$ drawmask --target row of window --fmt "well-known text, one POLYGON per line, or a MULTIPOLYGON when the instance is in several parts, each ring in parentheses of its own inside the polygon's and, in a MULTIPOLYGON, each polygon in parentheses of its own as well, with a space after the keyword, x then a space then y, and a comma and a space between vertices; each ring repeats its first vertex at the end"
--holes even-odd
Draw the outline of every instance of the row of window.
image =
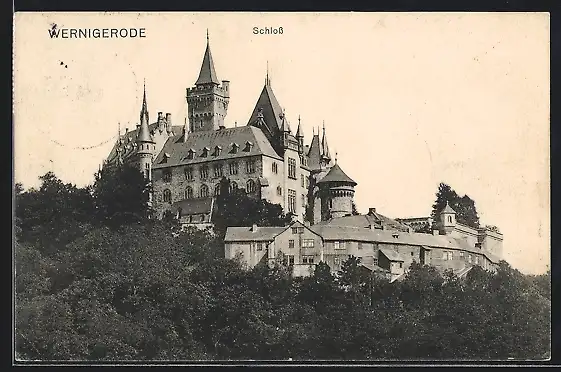
MULTIPOLYGON (((314 246, 314 240, 312 239, 303 239, 301 244, 302 248, 313 248, 314 246)), ((289 241, 288 248, 290 249, 295 248, 295 240, 291 239, 289 241)))
MULTIPOLYGON (((479 264, 479 256, 469 253, 468 252, 467 257, 469 263, 479 264)), ((453 258, 453 252, 449 251, 444 251, 443 254, 443 260, 452 260, 453 258)), ((465 255, 463 251, 459 251, 459 257, 463 259, 464 259, 465 255)))
MULTIPOLYGON (((212 166, 213 176, 216 178, 222 177, 224 174, 223 164, 216 164, 212 166)), ((246 168, 246 173, 251 174, 256 172, 256 160, 248 160, 245 162, 246 168)), ((210 167, 207 165, 202 165, 199 169, 199 174, 201 179, 207 179, 209 176, 210 167)), ((239 163, 235 161, 229 163, 228 168, 230 175, 237 175, 239 171, 239 163)), ((184 169, 185 179, 192 181, 194 179, 194 171, 193 167, 187 167, 184 169)), ((164 182, 172 182, 172 173, 171 169, 164 169, 162 178, 164 182)))
MULTIPOLYGON (((219 156, 222 152, 222 146, 215 146, 211 154, 210 148, 204 146, 201 150, 200 157, 204 158, 209 156, 209 154, 213 156, 219 156)), ((231 143, 228 152, 232 154, 238 153, 240 145, 236 143, 231 143)), ((183 160, 190 160, 194 159, 197 153, 194 149, 189 149, 187 155, 183 160)), ((254 146, 252 142, 246 141, 243 151, 247 152, 251 151, 252 147, 254 146)))
MULTIPOLYGON (((334 244, 334 248, 335 250, 339 250, 350 249, 352 244, 352 242, 350 241, 334 241, 333 244, 334 244)), ((363 249, 363 242, 357 242, 358 246, 358 249, 363 249)))
MULTIPOLYGON (((257 183, 252 180, 247 180, 245 189, 246 193, 251 194, 255 193, 257 190, 257 183)), ((162 198, 163 202, 172 203, 172 194, 170 189, 165 189, 162 194, 162 198)), ((209 187, 204 184, 200 186, 199 193, 199 198, 204 198, 209 196, 209 187)), ((185 190, 184 199, 191 199, 195 198, 194 190, 192 186, 187 186, 185 190)), ((213 195, 216 196, 220 195, 220 184, 216 184, 213 191, 213 195)), ((230 192, 238 188, 237 182, 231 181, 229 186, 230 192)))

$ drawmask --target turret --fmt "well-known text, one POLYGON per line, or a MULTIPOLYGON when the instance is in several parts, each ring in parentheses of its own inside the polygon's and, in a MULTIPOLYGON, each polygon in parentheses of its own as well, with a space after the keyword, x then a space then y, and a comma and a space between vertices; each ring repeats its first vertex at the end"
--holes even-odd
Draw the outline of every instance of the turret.
POLYGON ((304 151, 304 137, 301 128, 301 120, 299 115, 298 120, 298 126, 296 134, 296 138, 298 142, 298 151, 301 156, 303 155, 304 151))
POLYGON ((152 137, 149 130, 149 121, 146 96, 146 87, 144 83, 144 90, 143 101, 140 116, 140 122, 139 129, 136 141, 137 145, 138 164, 141 172, 143 172, 146 178, 151 179, 151 172, 153 156, 155 151, 155 142, 152 137))
POLYGON ((326 220, 332 218, 337 218, 352 214, 352 203, 355 191, 353 187, 358 184, 346 174, 336 162, 335 164, 326 175, 317 182, 319 189, 319 193, 321 200, 321 220, 326 220))
POLYGON ((445 234, 449 234, 455 229, 456 223, 456 212, 452 209, 447 200, 446 205, 440 214, 440 221, 441 227, 442 229, 445 234))

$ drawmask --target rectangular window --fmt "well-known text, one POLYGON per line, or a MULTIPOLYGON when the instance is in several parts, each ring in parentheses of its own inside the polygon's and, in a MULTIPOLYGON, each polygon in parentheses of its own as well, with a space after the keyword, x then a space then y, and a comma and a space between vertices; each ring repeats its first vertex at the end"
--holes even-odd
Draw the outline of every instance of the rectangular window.
POLYGON ((373 263, 374 265, 378 265, 378 258, 373 258, 373 263))
POLYGON ((185 168, 185 178, 188 180, 193 180, 193 173, 192 168, 188 167, 190 168, 185 168))
POLYGON ((220 164, 216 165, 214 165, 214 177, 222 177, 223 175, 223 166, 220 164))
POLYGON ((305 177, 302 173, 301 175, 301 187, 303 188, 305 187, 305 183, 304 179, 305 177))
POLYGON ((399 262, 399 267, 402 268, 403 268, 403 262, 399 262))
POLYGON ((339 250, 337 249, 342 249, 344 250, 346 246, 344 240, 343 242, 335 241, 334 244, 334 249, 339 250))
POLYGON ((165 169, 163 172, 163 181, 166 182, 171 182, 172 178, 172 173, 170 169, 165 169))
POLYGON ((453 260, 453 252, 448 252, 448 260, 453 260))
POLYGON ((305 248, 313 248, 314 246, 314 240, 312 239, 304 239, 302 242, 302 247, 305 248))
POLYGON ((308 188, 309 186, 309 177, 305 177, 305 188, 308 188))
POLYGON ((297 234, 298 232, 298 231, 297 227, 293 227, 292 230, 292 234, 297 234))
POLYGON ((479 264, 479 257, 477 256, 475 256, 475 263, 476 265, 479 264))
POLYGON ((238 174, 238 164, 237 162, 233 162, 229 164, 229 167, 230 175, 234 175, 238 174))
POLYGON ((200 169, 200 175, 201 179, 205 179, 208 178, 208 166, 202 166, 200 169))
POLYGON ((253 160, 250 160, 246 161, 246 169, 247 173, 254 173, 255 171, 255 161, 253 160))
POLYGON ((341 261, 340 263, 340 258, 337 256, 335 256, 334 259, 334 264, 336 265, 340 265, 341 261))
POLYGON ((294 248, 294 241, 292 238, 290 241, 289 239, 289 243, 288 246, 290 249, 294 248))
POLYGON ((304 228, 302 227, 298 227, 297 230, 298 228, 298 233, 301 234, 305 233, 304 232, 304 228))
POLYGON ((292 179, 296 179, 296 160, 293 158, 288 158, 288 177, 292 179))
POLYGON ((304 194, 302 194, 301 197, 302 202, 302 206, 303 208, 306 204, 306 198, 304 194))
POLYGON ((362 242, 358 242, 358 248, 359 250, 363 248, 363 243, 362 242))
POLYGON ((302 256, 303 263, 306 264, 313 264, 314 262, 314 256, 302 256))
POLYGON ((262 251, 263 247, 263 243, 261 242, 257 242, 257 251, 262 251))
POLYGON ((295 264, 294 263, 294 255, 286 255, 288 264, 291 265, 295 264))
POLYGON ((288 211, 292 213, 295 213, 296 209, 296 194, 295 190, 288 189, 288 211))
POLYGON ((276 174, 278 173, 278 167, 277 163, 273 162, 272 165, 272 172, 276 174))
POLYGON ((462 259, 464 256, 464 252, 462 251, 461 252, 460 250, 459 255, 462 259))

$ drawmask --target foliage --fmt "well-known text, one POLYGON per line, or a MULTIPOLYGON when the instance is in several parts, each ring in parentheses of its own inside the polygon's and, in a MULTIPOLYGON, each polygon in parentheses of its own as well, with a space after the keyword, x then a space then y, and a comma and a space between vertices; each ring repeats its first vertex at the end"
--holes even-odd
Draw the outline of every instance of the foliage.
POLYGON ((456 221, 462 224, 475 228, 479 228, 479 219, 475 205, 475 203, 468 195, 460 196, 448 185, 444 183, 440 183, 436 196, 436 200, 432 207, 432 211, 431 215, 437 224, 440 220, 440 212, 445 208, 447 201, 449 204, 456 213, 456 221))
MULTIPOLYGON (((244 267, 239 261, 223 259, 224 244, 221 236, 192 228, 180 232, 172 222, 143 219, 140 206, 126 203, 137 217, 129 219, 106 213, 86 213, 92 205, 100 205, 99 193, 88 194, 49 175, 38 190, 15 190, 21 231, 15 245, 16 270, 16 353, 20 358, 43 360, 167 360, 281 359, 305 360, 480 359, 542 359, 550 357, 551 305, 551 272, 538 276, 525 276, 502 261, 495 275, 476 266, 461 280, 450 271, 442 275, 433 267, 413 263, 403 280, 391 283, 370 273, 356 257, 349 257, 335 276, 326 263, 320 262, 309 277, 294 279, 289 265, 244 267), (55 217, 53 199, 60 204, 60 215, 55 217)), ((221 216, 223 223, 246 224, 250 221, 273 224, 284 218, 270 206, 260 209, 244 195, 235 193, 221 201, 230 208, 241 200, 241 207, 221 216), (255 211, 262 214, 249 221, 244 213, 255 211)))
POLYGON ((277 204, 273 204, 263 199, 248 196, 243 188, 230 190, 230 181, 225 177, 220 180, 220 193, 216 201, 216 207, 212 218, 215 232, 219 237, 224 237, 226 230, 228 226, 250 226, 254 224, 261 226, 286 226, 291 220, 291 216, 284 214, 281 206, 277 204))

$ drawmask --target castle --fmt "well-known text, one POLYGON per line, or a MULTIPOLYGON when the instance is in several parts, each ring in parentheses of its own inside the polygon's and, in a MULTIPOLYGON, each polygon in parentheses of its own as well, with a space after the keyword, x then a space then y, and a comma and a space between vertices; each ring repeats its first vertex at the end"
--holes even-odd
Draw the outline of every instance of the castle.
POLYGON ((105 163, 111 165, 126 162, 136 164, 152 183, 151 203, 157 218, 162 218, 167 212, 177 217, 183 225, 211 226, 215 198, 220 192, 220 179, 227 177, 230 189, 243 188, 249 197, 261 198, 282 206, 283 210, 294 217, 289 227, 228 227, 225 240, 225 256, 230 259, 240 254, 250 267, 261 262, 271 264, 281 259, 293 267, 295 275, 308 275, 315 264, 323 260, 336 272, 347 257, 353 255, 360 258, 364 268, 382 273, 392 280, 402 277, 413 261, 430 264, 443 269, 450 268, 463 276, 475 263, 491 270, 496 266, 502 253, 502 235, 498 232, 473 229, 455 222, 455 211, 448 205, 440 214, 440 220, 432 234, 414 233, 412 225, 420 221, 395 220, 379 214, 372 207, 366 215, 353 215, 354 187, 358 184, 346 174, 330 152, 325 129, 314 131, 309 145, 305 144, 300 118, 294 134, 281 106, 275 96, 268 76, 246 125, 227 128, 225 123, 230 97, 230 81, 217 78, 207 34, 207 43, 199 75, 193 87, 186 89, 187 119, 182 127, 173 125, 170 113, 159 112, 156 122, 150 123, 145 85, 138 126, 120 136, 105 163))

